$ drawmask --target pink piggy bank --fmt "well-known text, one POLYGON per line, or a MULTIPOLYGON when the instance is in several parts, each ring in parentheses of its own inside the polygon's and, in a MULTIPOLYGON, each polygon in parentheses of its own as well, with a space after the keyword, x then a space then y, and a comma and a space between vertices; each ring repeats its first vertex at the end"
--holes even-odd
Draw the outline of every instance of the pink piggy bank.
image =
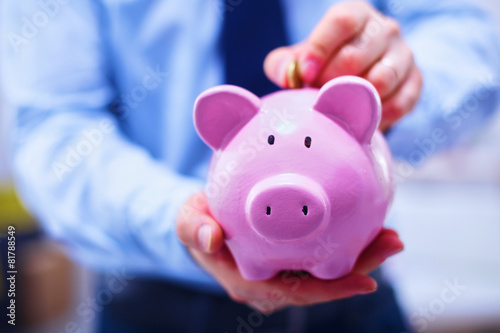
POLYGON ((224 85, 208 89, 199 96, 194 106, 194 119, 196 130, 207 145, 214 149, 205 190, 213 217, 219 222, 225 233, 226 242, 243 277, 248 280, 262 280, 270 278, 282 270, 304 270, 321 279, 336 279, 349 273, 363 249, 374 239, 381 229, 393 197, 392 163, 390 153, 382 135, 377 129, 381 116, 381 103, 377 92, 369 82, 358 77, 344 76, 330 81, 319 90, 310 88, 279 91, 261 98, 240 87, 224 85))

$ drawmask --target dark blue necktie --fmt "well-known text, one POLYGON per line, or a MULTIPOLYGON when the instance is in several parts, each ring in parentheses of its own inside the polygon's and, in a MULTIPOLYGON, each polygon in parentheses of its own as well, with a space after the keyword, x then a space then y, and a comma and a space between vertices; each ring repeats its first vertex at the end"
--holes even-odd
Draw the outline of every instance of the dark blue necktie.
POLYGON ((225 75, 226 83, 235 85, 245 88, 259 96, 264 95, 280 89, 267 79, 263 71, 263 62, 267 54, 276 47, 287 45, 287 40, 280 0, 224 0, 225 7, 224 18, 221 40, 222 53, 225 61, 225 75))

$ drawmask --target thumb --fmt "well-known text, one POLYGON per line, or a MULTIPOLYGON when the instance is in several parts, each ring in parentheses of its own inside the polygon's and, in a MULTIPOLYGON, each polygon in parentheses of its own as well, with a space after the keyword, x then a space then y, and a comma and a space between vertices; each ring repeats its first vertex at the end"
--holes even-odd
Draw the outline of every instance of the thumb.
POLYGON ((293 44, 293 46, 281 47, 274 50, 270 52, 267 56, 264 61, 264 71, 267 77, 274 83, 282 88, 288 88, 287 77, 287 71, 288 67, 296 58, 298 46, 293 44))
POLYGON ((189 247, 194 248, 206 253, 214 253, 220 250, 224 241, 223 231, 219 224, 210 216, 206 205, 201 209, 193 208, 193 197, 184 204, 184 210, 187 206, 192 209, 190 214, 179 214, 176 226, 177 235, 182 243, 189 247))

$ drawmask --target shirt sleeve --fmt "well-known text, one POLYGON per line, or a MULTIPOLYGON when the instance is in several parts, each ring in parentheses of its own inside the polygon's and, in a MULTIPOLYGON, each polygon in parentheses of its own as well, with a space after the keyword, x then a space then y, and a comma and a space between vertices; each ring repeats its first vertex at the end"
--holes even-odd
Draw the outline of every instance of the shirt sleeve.
POLYGON ((429 155, 456 142, 461 137, 480 127, 497 108, 499 81, 498 82, 500 50, 492 21, 488 15, 470 1, 434 1, 430 0, 408 1, 404 0, 390 1, 381 1, 383 11, 394 17, 400 22, 404 39, 413 51, 415 60, 423 76, 423 88, 420 100, 413 112, 406 116, 391 129, 387 136, 390 147, 395 157, 405 162, 407 171, 416 167, 429 155))
POLYGON ((2 48, 3 69, 2 79, 8 101, 15 114, 12 151, 12 160, 15 183, 24 202, 50 235, 64 241, 77 259, 98 269, 124 269, 141 274, 156 275, 180 281, 213 284, 213 279, 198 266, 178 239, 175 229, 175 219, 178 209, 187 198, 204 187, 200 180, 183 177, 151 157, 146 150, 128 140, 120 129, 120 124, 109 109, 116 95, 111 77, 105 30, 106 22, 99 4, 89 0, 47 2, 48 8, 41 8, 40 1, 28 0, 2 0, 2 25, 7 38, 2 48))

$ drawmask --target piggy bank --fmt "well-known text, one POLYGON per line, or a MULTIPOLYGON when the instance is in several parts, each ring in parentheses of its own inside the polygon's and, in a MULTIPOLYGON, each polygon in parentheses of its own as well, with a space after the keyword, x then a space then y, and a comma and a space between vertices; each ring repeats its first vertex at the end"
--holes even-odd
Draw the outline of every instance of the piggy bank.
POLYGON ((381 229, 393 196, 392 162, 389 150, 382 135, 377 129, 381 116, 381 103, 377 92, 369 82, 358 77, 344 76, 329 81, 320 90, 311 88, 278 91, 261 98, 240 87, 228 85, 217 86, 204 92, 197 98, 194 108, 195 127, 202 140, 213 149, 205 190, 211 213, 224 230, 226 243, 243 277, 248 280, 265 280, 284 270, 304 270, 320 279, 335 279, 348 274, 362 251, 377 235, 381 229))

